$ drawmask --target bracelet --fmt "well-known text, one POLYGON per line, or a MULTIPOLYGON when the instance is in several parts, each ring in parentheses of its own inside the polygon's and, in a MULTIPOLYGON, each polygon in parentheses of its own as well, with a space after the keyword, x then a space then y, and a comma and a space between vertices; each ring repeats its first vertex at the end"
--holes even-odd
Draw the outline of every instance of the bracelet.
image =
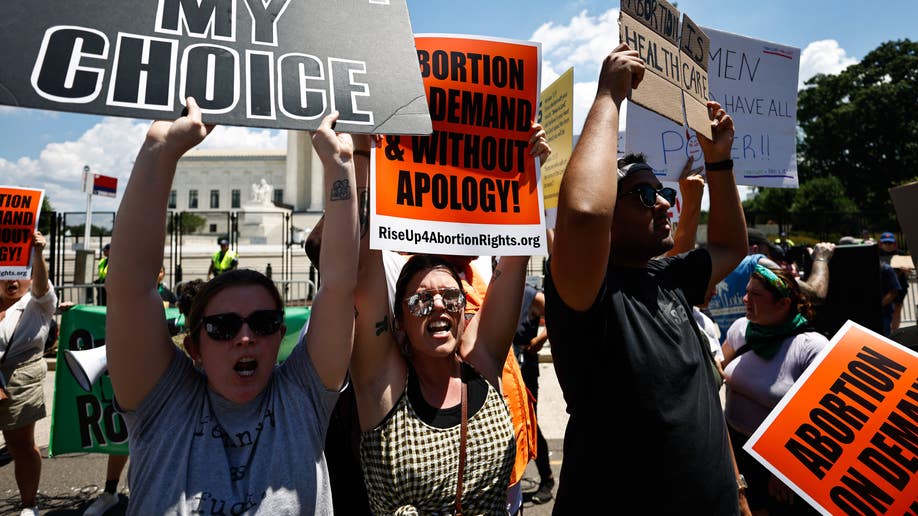
POLYGON ((825 258, 819 257, 821 258, 814 258, 813 261, 816 262, 827 262, 827 259, 825 258))
POLYGON ((363 156, 369 159, 371 155, 371 154, 369 150, 355 149, 352 154, 363 156))
POLYGON ((732 170, 734 167, 734 163, 732 159, 726 159, 726 160, 715 162, 705 162, 705 168, 707 171, 728 170, 732 170))

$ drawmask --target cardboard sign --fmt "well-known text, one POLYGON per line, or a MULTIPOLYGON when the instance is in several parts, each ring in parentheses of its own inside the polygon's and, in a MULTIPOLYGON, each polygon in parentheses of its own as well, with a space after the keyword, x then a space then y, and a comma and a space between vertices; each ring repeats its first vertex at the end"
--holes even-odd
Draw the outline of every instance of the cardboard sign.
MULTIPOLYGON (((88 453, 127 454, 129 449, 127 431, 123 418, 112 406, 114 394, 108 372, 103 373, 93 385, 91 392, 83 391, 67 365, 63 350, 86 350, 105 345, 106 307, 77 305, 63 312, 61 319, 54 390, 49 449, 49 457, 69 453, 88 453)), ((283 362, 297 343, 300 331, 310 316, 310 307, 286 307, 284 324, 288 327, 278 353, 278 363, 283 362)), ((182 327, 185 321, 177 308, 165 308, 165 318, 182 327)))
POLYGON ((0 280, 27 279, 31 278, 31 264, 33 235, 37 227, 40 212, 43 201, 44 190, 0 185, 0 280))
POLYGON ((837 332, 831 343, 797 381, 744 446, 744 450, 752 455, 814 507, 826 514, 915 514, 918 510, 918 366, 918 354, 850 321, 837 332))
MULTIPOLYGON (((735 164, 734 172, 737 184, 753 186, 792 188, 798 187, 796 145, 796 109, 800 54, 799 49, 707 28, 702 28, 710 38, 708 70, 711 99, 719 102, 734 121, 736 132, 731 155, 735 164)), ((626 114, 627 152, 643 152, 659 177, 675 182, 688 156, 694 155, 696 164, 702 162, 703 156, 691 131, 687 136, 684 127, 630 102, 626 114)))
POLYGON ((546 228, 554 228, 556 216, 560 183, 573 149, 573 66, 542 91, 539 113, 539 121, 546 132, 548 142, 552 150, 550 158, 542 167, 542 177, 543 199, 546 215, 546 228))
POLYGON ((538 106, 541 51, 539 43, 449 35, 423 35, 416 37, 417 54, 434 129, 430 136, 387 136, 380 149, 376 149, 371 172, 371 248, 420 253, 475 255, 545 255, 545 232, 540 171, 537 160, 528 154, 528 142, 538 106))
POLYGON ((53 0, 7 0, 0 32, 0 104, 55 110, 149 119, 174 119, 182 112, 186 96, 194 96, 208 123, 305 130, 315 129, 328 112, 340 111, 337 130, 354 133, 429 134, 430 122, 419 76, 406 0, 341 0, 331 4, 318 0, 223 0, 201 1, 167 0, 121 0, 115 5, 106 0, 57 1, 53 0))
POLYGON ((632 50, 636 50, 645 63, 645 75, 639 87, 631 92, 630 101, 646 108, 680 125, 686 119, 690 128, 707 136, 712 136, 706 105, 709 90, 706 60, 710 43, 703 30, 687 16, 683 16, 680 26, 680 12, 665 0, 621 0, 620 41, 629 45, 632 50))

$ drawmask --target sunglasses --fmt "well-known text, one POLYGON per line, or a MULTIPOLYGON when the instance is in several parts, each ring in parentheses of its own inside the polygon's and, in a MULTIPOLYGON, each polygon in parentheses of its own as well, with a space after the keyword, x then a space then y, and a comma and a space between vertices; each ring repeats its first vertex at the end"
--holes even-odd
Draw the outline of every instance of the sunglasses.
POLYGON ((673 207, 676 199, 677 193, 675 189, 668 187, 663 187, 656 189, 647 184, 640 184, 632 190, 618 196, 619 198, 635 194, 638 194, 642 204, 648 208, 653 208, 656 203, 657 194, 662 197, 673 207))
POLYGON ((278 332, 283 324, 284 314, 283 310, 258 310, 251 313, 245 318, 235 313, 223 313, 202 317, 202 324, 207 334, 214 340, 223 341, 229 340, 236 336, 244 323, 248 324, 253 333, 260 336, 266 336, 278 332))
POLYGON ((440 289, 426 290, 418 292, 405 299, 410 314, 417 317, 422 317, 431 313, 435 297, 439 295, 446 310, 450 312, 458 312, 462 310, 465 302, 465 297, 462 291, 457 288, 440 289))

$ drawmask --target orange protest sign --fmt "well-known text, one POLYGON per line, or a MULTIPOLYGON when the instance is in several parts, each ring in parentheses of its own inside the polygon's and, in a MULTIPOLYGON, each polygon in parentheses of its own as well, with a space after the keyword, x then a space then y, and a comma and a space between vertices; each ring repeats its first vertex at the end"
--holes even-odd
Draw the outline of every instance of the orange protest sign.
POLYGON ((918 514, 918 354, 850 321, 839 330, 831 344, 809 368, 743 447, 813 505, 826 514, 918 514))
POLYGON ((30 189, 0 185, 0 280, 21 279, 28 279, 31 274, 30 262, 33 233, 37 227, 44 191, 36 189, 30 189))
POLYGON ((377 149, 371 179, 373 187, 371 248, 417 252, 481 255, 521 255, 544 254, 544 221, 540 173, 536 160, 528 153, 528 140, 538 107, 540 63, 540 45, 536 43, 446 35, 416 36, 415 40, 419 64, 433 124, 433 133, 425 136, 387 135, 381 148, 377 149))

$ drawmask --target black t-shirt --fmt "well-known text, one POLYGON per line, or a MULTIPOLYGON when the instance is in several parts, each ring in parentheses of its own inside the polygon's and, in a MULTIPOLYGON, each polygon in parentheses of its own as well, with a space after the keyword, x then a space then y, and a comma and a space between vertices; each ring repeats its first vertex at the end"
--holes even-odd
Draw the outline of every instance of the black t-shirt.
POLYGON ((561 476, 554 508, 556 514, 570 514, 602 501, 638 501, 648 514, 738 514, 738 496, 720 398, 713 386, 712 372, 692 320, 691 305, 702 302, 712 270, 709 252, 699 249, 676 257, 651 261, 645 269, 610 268, 593 306, 581 313, 570 308, 559 297, 549 271, 545 277, 546 318, 555 370, 570 413, 565 439, 561 476), (605 472, 609 467, 618 469, 615 482, 605 472))

